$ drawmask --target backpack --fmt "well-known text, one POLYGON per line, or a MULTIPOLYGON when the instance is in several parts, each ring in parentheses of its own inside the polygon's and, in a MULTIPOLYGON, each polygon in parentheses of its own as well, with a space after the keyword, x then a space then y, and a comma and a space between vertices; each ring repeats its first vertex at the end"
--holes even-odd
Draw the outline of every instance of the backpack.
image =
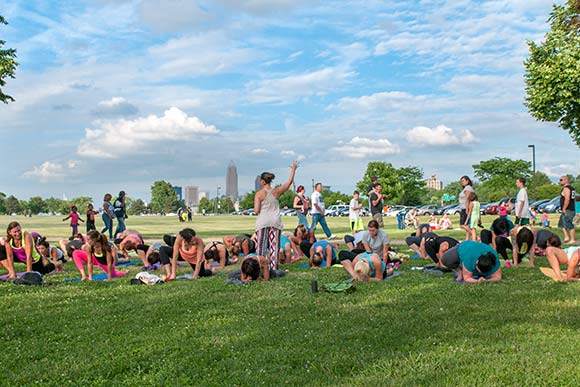
POLYGON ((20 277, 16 279, 15 279, 13 283, 17 285, 42 285, 43 283, 42 275, 38 272, 34 271, 30 272, 26 272, 20 277))

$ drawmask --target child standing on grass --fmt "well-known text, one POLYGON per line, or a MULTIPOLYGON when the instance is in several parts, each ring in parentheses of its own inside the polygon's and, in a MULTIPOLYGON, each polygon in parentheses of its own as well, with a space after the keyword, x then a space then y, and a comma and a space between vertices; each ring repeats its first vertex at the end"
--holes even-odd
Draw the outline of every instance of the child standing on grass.
POLYGON ((541 223, 542 227, 544 227, 551 228, 550 223, 548 216, 548 214, 545 209, 542 209, 542 214, 541 223))
POLYGON ((476 228, 479 222, 480 218, 480 203, 478 200, 478 196, 472 191, 469 196, 469 207, 467 210, 467 220, 465 225, 469 227, 471 235, 471 240, 477 241, 477 233, 476 228))
POLYGON ((72 229, 72 234, 73 238, 77 233, 78 235, 78 227, 79 221, 84 223, 84 220, 80 218, 76 205, 71 205, 71 210, 68 216, 62 220, 65 221, 69 219, 70 219, 70 225, 72 229))
POLYGON ((88 207, 88 208, 86 212, 86 220, 87 218, 86 225, 86 229, 87 233, 92 230, 96 230, 95 223, 95 215, 99 213, 98 212, 94 210, 93 204, 89 202, 88 207))

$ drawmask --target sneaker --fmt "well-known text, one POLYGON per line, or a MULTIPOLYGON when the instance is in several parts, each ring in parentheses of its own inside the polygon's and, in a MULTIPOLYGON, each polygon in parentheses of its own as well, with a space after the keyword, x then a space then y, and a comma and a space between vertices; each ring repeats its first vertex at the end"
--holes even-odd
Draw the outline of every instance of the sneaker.
POLYGON ((326 239, 340 239, 339 237, 334 234, 333 234, 326 239))

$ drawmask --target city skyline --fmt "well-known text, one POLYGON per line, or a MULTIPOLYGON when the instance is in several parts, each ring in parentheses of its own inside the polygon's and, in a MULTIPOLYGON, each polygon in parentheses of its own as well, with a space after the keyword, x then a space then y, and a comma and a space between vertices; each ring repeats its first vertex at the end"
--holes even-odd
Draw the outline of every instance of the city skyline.
POLYGON ((226 175, 226 183, 225 187, 226 187, 225 195, 231 199, 234 204, 239 197, 238 184, 238 178, 237 169, 235 164, 233 160, 230 160, 227 168, 226 175))
POLYGON ((196 185, 214 195, 218 186, 225 192, 224 167, 234 158, 238 176, 238 195, 254 190, 255 175, 268 170, 283 180, 293 159, 300 162, 295 184, 309 187, 313 178, 342 192, 352 192, 370 161, 386 161, 397 167, 422 167, 425 179, 434 174, 446 185, 464 175, 473 176, 472 165, 498 156, 531 161, 530 143, 535 145, 536 169, 552 178, 580 171, 579 149, 557 124, 535 121, 525 109, 524 61, 528 55, 527 40, 540 42, 547 30, 553 0, 502 0, 446 2, 424 1, 396 2, 351 0, 337 1, 281 0, 241 2, 108 1, 80 2, 5 0, 1 12, 9 24, 0 26, 4 47, 17 49, 17 72, 1 90, 15 98, 15 102, 0 106, 0 131, 4 146, 0 161, 5 166, 3 192, 26 200, 34 195, 101 198, 104 192, 127 191, 128 196, 149 201, 151 183, 162 179, 176 186, 196 185))

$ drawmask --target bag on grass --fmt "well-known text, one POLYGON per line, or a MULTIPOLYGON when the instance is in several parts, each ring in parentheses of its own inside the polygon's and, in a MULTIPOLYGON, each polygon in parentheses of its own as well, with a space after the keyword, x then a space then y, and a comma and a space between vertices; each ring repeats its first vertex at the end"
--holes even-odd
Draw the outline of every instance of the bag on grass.
POLYGON ((354 283, 350 282, 342 282, 338 283, 333 283, 325 284, 323 285, 323 289, 328 292, 337 293, 350 293, 354 291, 356 289, 354 283))
MULTIPOLYGON (((136 279, 142 283, 148 285, 163 284, 164 282, 160 277, 154 274, 151 274, 145 271, 137 273, 135 279, 136 279)), ((135 284, 132 279, 130 283, 135 284)))
POLYGON ((38 272, 34 271, 30 272, 27 272, 23 274, 20 278, 16 278, 13 282, 14 284, 19 285, 31 285, 29 286, 38 285, 42 285, 43 283, 42 275, 38 272))

